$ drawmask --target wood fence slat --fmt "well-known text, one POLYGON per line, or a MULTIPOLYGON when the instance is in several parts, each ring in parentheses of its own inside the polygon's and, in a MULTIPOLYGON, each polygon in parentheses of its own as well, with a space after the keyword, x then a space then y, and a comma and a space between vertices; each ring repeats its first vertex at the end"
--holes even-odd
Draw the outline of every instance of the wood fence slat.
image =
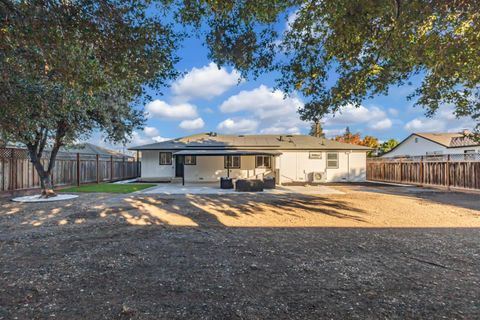
POLYGON ((417 185, 426 185, 452 187, 459 187, 469 189, 480 189, 480 160, 473 161, 461 160, 452 160, 449 156, 445 160, 425 161, 422 156, 418 161, 408 161, 376 160, 367 160, 367 180, 386 182, 405 183, 417 185))
MULTIPOLYGON (((65 153, 58 155, 56 164, 52 173, 52 182, 57 186, 79 185, 83 183, 91 183, 126 179, 138 177, 139 170, 136 168, 140 165, 131 158, 111 156, 101 158, 97 155, 91 154, 77 154, 65 153)), ((0 148, 0 192, 36 188, 40 186, 39 178, 34 167, 29 158, 26 150, 14 148, 0 148)), ((48 160, 42 158, 41 161, 44 166, 48 165, 48 160)))

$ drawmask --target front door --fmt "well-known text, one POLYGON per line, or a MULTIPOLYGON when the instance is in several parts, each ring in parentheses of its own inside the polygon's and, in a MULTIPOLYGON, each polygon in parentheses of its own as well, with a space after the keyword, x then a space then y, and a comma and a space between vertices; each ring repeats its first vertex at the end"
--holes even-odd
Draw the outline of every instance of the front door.
POLYGON ((184 156, 178 155, 179 156, 175 156, 175 176, 178 177, 183 177, 184 171, 184 156))

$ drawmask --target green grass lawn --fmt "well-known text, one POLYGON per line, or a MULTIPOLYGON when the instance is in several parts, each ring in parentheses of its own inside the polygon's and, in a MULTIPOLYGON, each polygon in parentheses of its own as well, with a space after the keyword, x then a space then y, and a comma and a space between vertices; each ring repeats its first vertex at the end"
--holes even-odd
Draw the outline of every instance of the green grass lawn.
POLYGON ((72 187, 59 190, 57 191, 62 192, 93 192, 116 193, 129 193, 145 189, 151 187, 155 186, 155 184, 139 183, 136 184, 134 183, 121 184, 103 183, 100 184, 94 184, 84 185, 77 187, 72 187))

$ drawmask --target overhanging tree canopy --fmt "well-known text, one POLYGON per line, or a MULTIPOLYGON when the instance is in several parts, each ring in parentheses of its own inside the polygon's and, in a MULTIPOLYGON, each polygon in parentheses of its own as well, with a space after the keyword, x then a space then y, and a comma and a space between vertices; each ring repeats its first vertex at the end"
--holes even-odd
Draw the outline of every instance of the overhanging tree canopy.
POLYGON ((454 104, 456 116, 471 116, 480 124, 480 8, 480 1, 462 0, 445 1, 441 0, 348 0, 326 1, 291 0, 284 1, 266 0, 248 1, 226 0, 222 1, 206 0, 201 1, 185 0, 181 15, 184 22, 196 25, 205 24, 209 26, 206 37, 211 57, 219 64, 230 63, 245 74, 251 72, 255 75, 266 70, 278 70, 281 74, 276 84, 287 92, 300 91, 309 101, 300 112, 302 119, 314 121, 329 112, 335 112, 342 106, 351 103, 358 106, 363 99, 387 92, 392 85, 402 85, 413 75, 421 75, 422 82, 411 95, 419 106, 426 107, 427 115, 431 115, 443 104, 454 104), (282 33, 275 29, 275 23, 290 14, 290 22, 286 31, 282 33))
POLYGON ((110 141, 123 142, 144 121, 142 112, 132 108, 132 102, 143 95, 145 86, 159 88, 176 75, 174 68, 177 37, 169 24, 162 23, 163 17, 146 12, 152 2, 123 0, 95 1, 88 0, 68 1, 0 1, 1 24, 0 29, 0 106, 0 131, 11 140, 24 143, 27 147, 32 161, 40 177, 43 191, 47 195, 53 193, 50 177, 59 148, 89 135, 95 129, 104 132, 110 141), (49 163, 45 168, 40 160, 47 146, 51 147, 49 163))

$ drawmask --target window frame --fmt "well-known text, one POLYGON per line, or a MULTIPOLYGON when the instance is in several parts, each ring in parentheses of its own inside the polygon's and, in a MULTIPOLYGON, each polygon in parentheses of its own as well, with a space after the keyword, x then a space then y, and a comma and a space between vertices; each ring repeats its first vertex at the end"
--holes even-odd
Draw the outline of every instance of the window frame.
POLYGON ((197 164, 196 157, 195 155, 185 155, 184 158, 184 165, 195 165, 197 164), (189 163, 187 162, 187 158, 190 158, 192 161, 189 163))
POLYGON ((271 168, 272 163, 271 158, 271 156, 265 155, 259 155, 255 156, 255 168, 271 168), (265 165, 265 159, 268 159, 268 165, 265 165), (261 164, 260 166, 259 163, 258 159, 262 159, 261 164))
POLYGON ((172 165, 173 162, 172 161, 173 156, 172 152, 160 151, 159 154, 159 165, 172 165), (166 159, 170 160, 162 164, 162 154, 169 154, 169 158, 168 156, 166 159))
POLYGON ((240 169, 241 167, 241 156, 239 155, 225 155, 224 158, 224 169, 240 169), (238 158, 238 166, 234 166, 234 157, 237 158, 238 158), (230 166, 228 166, 228 158, 232 159, 231 160, 230 166))
POLYGON ((339 152, 327 152, 326 155, 326 168, 329 169, 338 169, 339 167, 339 152), (331 166, 329 165, 329 161, 336 161, 336 166, 331 166), (336 159, 329 159, 329 155, 335 155, 336 157, 336 159))

